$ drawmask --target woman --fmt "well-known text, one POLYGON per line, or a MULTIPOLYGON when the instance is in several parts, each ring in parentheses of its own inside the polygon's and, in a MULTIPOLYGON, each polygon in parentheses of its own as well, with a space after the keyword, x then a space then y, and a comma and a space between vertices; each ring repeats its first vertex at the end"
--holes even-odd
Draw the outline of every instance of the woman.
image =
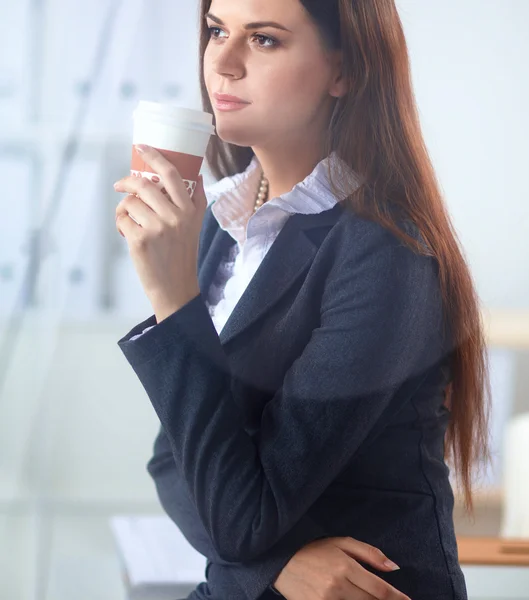
POLYGON ((168 198, 147 181, 126 177, 115 188, 129 194, 117 208, 117 221, 155 314, 118 342, 144 386, 162 423, 149 467, 163 507, 193 545, 207 557, 206 579, 188 598, 226 600, 266 598, 360 600, 371 598, 457 600, 466 598, 452 521, 453 499, 445 458, 454 461, 468 507, 472 509, 471 470, 475 461, 486 458, 488 380, 478 300, 427 155, 414 102, 405 40, 394 0, 202 0, 201 10, 201 80, 204 109, 214 114, 217 134, 208 148, 207 161, 218 181, 205 193, 200 183, 191 200, 177 171, 156 150, 144 148, 145 159, 163 178, 168 198), (218 93, 239 97, 239 104, 227 104, 218 93))

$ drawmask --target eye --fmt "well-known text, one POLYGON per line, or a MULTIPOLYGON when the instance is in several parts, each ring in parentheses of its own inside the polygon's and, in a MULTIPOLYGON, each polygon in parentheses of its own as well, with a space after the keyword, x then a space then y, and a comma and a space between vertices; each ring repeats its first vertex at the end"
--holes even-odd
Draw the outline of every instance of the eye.
MULTIPOLYGON (((274 48, 278 46, 279 42, 273 38, 260 34, 254 34, 253 38, 257 39, 259 42, 257 46, 264 49, 269 48, 274 48)), ((219 34, 215 33, 223 31, 218 27, 213 26, 208 28, 210 39, 220 39, 219 34)))
POLYGON ((210 39, 212 36, 215 40, 217 36, 213 35, 214 31, 221 31, 220 28, 216 27, 209 27, 208 30, 210 34, 210 39))
POLYGON ((253 36, 261 41, 267 41, 272 43, 268 45, 265 45, 259 44, 260 47, 267 48, 273 48, 277 46, 278 44, 277 40, 274 39, 268 36, 267 36, 260 34, 256 34, 253 36))

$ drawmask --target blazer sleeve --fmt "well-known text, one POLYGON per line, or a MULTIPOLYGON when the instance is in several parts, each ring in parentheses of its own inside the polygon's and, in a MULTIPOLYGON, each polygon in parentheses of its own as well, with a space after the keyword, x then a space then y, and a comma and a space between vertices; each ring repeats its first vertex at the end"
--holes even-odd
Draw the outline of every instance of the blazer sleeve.
MULTIPOLYGON (((273 584, 285 566, 298 551, 311 542, 328 536, 326 529, 306 513, 282 538, 277 544, 254 560, 241 562, 230 562, 230 572, 232 577, 245 592, 247 598, 260 598, 267 588, 272 592, 281 595, 273 589, 273 584)), ((181 509, 173 491, 181 485, 181 479, 176 466, 168 439, 161 426, 154 444, 154 453, 147 466, 148 471, 155 483, 159 499, 167 515, 178 525, 182 518, 181 509)), ((217 561, 216 557, 203 548, 196 547, 213 562, 217 561)), ((193 522, 192 526, 196 536, 197 524, 193 522)), ((234 590, 233 597, 238 594, 234 590)), ((197 541, 190 538, 190 542, 197 541)), ((230 593, 226 592, 227 598, 230 593)))
POLYGON ((232 377, 228 361, 201 293, 138 340, 127 339, 142 329, 141 324, 118 343, 145 389, 169 439, 175 463, 195 503, 201 519, 220 557, 228 561, 249 561, 269 550, 294 526, 355 455, 404 382, 427 371, 440 357, 441 304, 435 258, 417 254, 393 238, 370 235, 350 249, 329 271, 323 290, 320 325, 314 329, 304 350, 287 371, 283 383, 263 411, 259 438, 255 440, 244 430, 242 416, 231 392, 232 377))

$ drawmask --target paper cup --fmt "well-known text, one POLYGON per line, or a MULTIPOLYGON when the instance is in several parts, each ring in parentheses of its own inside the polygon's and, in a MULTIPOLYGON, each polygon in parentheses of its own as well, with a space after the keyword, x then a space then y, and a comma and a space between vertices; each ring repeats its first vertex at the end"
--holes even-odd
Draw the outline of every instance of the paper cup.
POLYGON ((211 135, 215 133, 215 129, 213 125, 213 115, 205 112, 171 105, 142 101, 134 112, 134 126, 131 171, 132 176, 148 178, 167 194, 162 178, 143 159, 133 146, 140 144, 144 144, 155 148, 175 165, 187 188, 191 198, 196 188, 199 174, 211 135))

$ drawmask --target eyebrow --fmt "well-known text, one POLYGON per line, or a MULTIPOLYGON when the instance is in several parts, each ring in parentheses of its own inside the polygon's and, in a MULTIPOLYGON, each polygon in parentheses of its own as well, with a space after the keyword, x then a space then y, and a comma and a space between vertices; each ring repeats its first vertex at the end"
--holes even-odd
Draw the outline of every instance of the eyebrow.
MULTIPOLYGON (((266 27, 272 27, 289 32, 292 32, 284 26, 278 23, 270 21, 264 22, 255 22, 246 24, 244 27, 245 30, 256 29, 266 27)), ((210 13, 205 15, 205 18, 208 18, 217 23, 221 25, 225 25, 225 23, 219 18, 210 13)))

